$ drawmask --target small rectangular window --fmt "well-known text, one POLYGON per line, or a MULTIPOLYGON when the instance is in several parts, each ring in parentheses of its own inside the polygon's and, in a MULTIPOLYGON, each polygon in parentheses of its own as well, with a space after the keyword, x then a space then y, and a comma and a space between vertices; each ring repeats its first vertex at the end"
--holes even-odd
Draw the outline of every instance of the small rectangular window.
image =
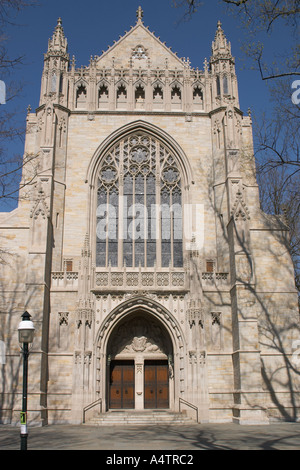
POLYGON ((65 270, 68 272, 72 272, 73 270, 73 261, 71 260, 65 260, 65 270))
POLYGON ((212 272, 210 273, 214 272, 214 261, 206 261, 206 272, 212 272))

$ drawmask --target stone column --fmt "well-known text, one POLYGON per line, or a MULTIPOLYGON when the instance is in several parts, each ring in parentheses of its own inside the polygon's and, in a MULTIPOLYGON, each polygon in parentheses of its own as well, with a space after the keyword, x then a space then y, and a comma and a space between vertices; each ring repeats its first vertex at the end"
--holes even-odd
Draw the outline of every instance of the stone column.
POLYGON ((263 424, 268 422, 265 416, 262 400, 262 387, 261 364, 259 341, 257 310, 255 306, 256 303, 253 262, 247 236, 248 228, 247 220, 248 215, 240 202, 239 208, 233 215, 228 225, 228 236, 230 245, 232 286, 231 291, 232 315, 233 359, 234 381, 234 395, 233 418, 239 424, 263 424))
POLYGON ((135 409, 138 410, 143 410, 144 408, 144 361, 142 357, 138 356, 135 359, 135 409))

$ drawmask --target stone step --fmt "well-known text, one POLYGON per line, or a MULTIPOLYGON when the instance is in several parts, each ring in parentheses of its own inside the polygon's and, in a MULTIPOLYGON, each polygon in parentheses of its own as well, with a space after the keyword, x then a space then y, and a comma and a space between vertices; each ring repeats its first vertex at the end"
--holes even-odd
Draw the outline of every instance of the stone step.
POLYGON ((155 411, 145 412, 146 411, 139 412, 135 411, 131 412, 125 411, 110 411, 88 420, 85 424, 97 426, 105 425, 109 426, 126 425, 159 425, 192 424, 196 422, 184 413, 155 411))

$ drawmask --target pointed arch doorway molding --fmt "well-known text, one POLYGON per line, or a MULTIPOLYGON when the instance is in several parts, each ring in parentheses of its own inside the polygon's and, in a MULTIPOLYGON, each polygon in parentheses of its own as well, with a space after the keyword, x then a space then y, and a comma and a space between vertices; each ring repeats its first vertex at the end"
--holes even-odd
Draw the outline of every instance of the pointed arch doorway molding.
POLYGON ((95 399, 102 398, 103 410, 118 409, 132 409, 136 410, 151 409, 165 409, 178 410, 179 398, 184 391, 184 360, 185 356, 183 335, 180 327, 174 316, 156 301, 145 297, 134 296, 129 300, 124 302, 107 316, 99 330, 96 349, 96 394, 95 399))

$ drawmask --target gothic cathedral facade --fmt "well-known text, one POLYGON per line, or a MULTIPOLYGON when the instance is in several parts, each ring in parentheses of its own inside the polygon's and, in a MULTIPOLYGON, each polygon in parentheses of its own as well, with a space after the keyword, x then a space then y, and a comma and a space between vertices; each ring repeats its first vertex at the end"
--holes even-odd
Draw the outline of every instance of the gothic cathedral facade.
POLYGON ((287 250, 288 229, 282 222, 261 212, 254 162, 251 114, 244 115, 239 106, 237 77, 230 45, 219 21, 212 45, 211 57, 202 70, 192 68, 188 60, 181 59, 144 25, 143 12, 139 7, 136 24, 100 56, 91 57, 89 65, 78 69, 68 53, 67 42, 60 18, 45 53, 39 106, 35 112, 28 110, 24 158, 28 162, 24 167, 20 188, 18 207, 10 213, 0 213, 2 262, 1 266, 1 340, 6 348, 6 358, 1 365, 1 422, 10 423, 18 419, 21 403, 22 369, 16 331, 23 312, 28 310, 35 325, 36 333, 29 360, 29 420, 43 423, 81 423, 85 415, 108 414, 113 410, 139 411, 156 410, 183 411, 203 422, 266 423, 273 419, 297 419, 299 408, 299 373, 295 359, 299 328, 299 315, 292 262, 287 250))

